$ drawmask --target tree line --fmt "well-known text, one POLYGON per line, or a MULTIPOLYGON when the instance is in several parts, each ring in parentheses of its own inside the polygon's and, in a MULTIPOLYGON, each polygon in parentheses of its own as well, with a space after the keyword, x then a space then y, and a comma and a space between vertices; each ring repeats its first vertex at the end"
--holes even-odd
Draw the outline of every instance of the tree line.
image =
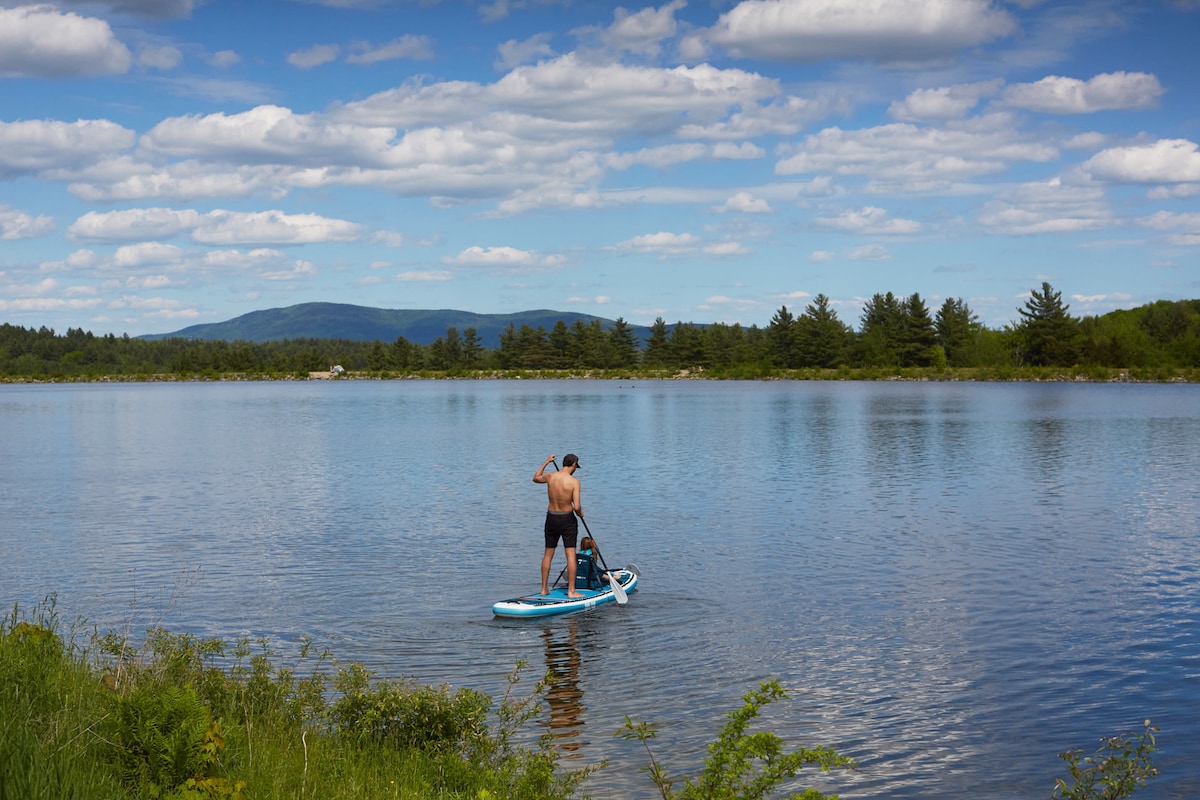
POLYGON ((449 329, 432 343, 419 344, 400 336, 393 342, 328 339, 296 339, 266 342, 173 339, 153 340, 93 334, 73 327, 62 336, 49 329, 0 325, 0 376, 11 378, 86 378, 113 375, 217 376, 222 374, 303 375, 341 364, 348 371, 409 374, 526 370, 710 370, 718 374, 750 377, 797 369, 1094 367, 1172 370, 1200 368, 1200 300, 1164 301, 1098 316, 1073 317, 1059 292, 1045 282, 1017 310, 1019 318, 997 330, 985 327, 963 298, 949 298, 934 312, 919 295, 876 294, 865 304, 856 329, 839 318, 828 297, 820 293, 797 315, 783 305, 765 327, 718 323, 705 325, 656 319, 643 343, 627 321, 558 323, 551 328, 509 325, 501 334, 497 348, 484 347, 475 329, 449 329))

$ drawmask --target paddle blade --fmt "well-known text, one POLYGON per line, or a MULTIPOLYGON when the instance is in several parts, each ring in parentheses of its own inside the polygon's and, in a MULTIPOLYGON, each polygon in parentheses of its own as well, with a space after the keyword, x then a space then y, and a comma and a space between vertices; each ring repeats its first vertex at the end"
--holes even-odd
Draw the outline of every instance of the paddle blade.
POLYGON ((618 604, 626 604, 628 597, 625 591, 613 573, 609 572, 608 575, 608 579, 618 604))

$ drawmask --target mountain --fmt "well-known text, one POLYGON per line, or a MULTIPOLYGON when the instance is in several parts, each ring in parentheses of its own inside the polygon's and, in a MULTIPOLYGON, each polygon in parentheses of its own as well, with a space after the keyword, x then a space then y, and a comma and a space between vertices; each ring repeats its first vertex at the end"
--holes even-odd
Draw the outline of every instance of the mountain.
MULTIPOLYGON (((391 342, 402 336, 410 342, 426 345, 445 335, 448 328, 455 327, 461 336, 467 328, 474 328, 483 347, 498 348, 500 334, 510 323, 518 330, 524 325, 550 331, 560 319, 569 327, 579 320, 588 325, 598 318, 606 330, 613 324, 612 320, 574 312, 564 312, 541 309, 508 314, 480 314, 457 310, 426 310, 386 309, 322 302, 312 302, 281 308, 256 311, 222 322, 195 325, 170 333, 146 335, 140 338, 155 340, 174 338, 258 342, 292 339, 338 339, 391 342)), ((631 326, 642 343, 649 335, 649 329, 644 326, 631 326)))

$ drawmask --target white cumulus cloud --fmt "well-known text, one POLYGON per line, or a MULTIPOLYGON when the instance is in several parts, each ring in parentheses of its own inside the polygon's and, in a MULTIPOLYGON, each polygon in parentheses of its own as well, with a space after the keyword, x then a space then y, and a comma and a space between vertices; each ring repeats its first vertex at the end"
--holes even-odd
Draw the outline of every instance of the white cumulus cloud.
POLYGON ((134 268, 146 265, 155 265, 170 264, 179 262, 183 256, 183 252, 178 246, 156 242, 144 242, 136 244, 123 246, 117 249, 113 256, 112 262, 115 267, 122 268, 134 268))
POLYGON ((701 240, 695 235, 688 233, 679 234, 668 232, 658 232, 658 233, 642 235, 619 243, 615 248, 619 251, 646 253, 657 253, 667 255, 679 254, 694 251, 701 245, 701 240))
POLYGON ((1098 75, 1087 81, 1058 76, 1049 76, 1034 83, 1011 85, 1004 90, 1002 98, 1009 105, 1035 111, 1058 114, 1079 114, 1110 110, 1133 110, 1153 107, 1164 91, 1155 75, 1138 72, 1127 73, 1123 71, 1098 75))
POLYGON ((73 239, 84 241, 127 241, 143 239, 167 239, 189 231, 196 225, 200 217, 200 213, 190 209, 178 210, 166 208, 147 208, 104 212, 89 212, 78 218, 67 231, 73 239))
POLYGON ((887 234, 891 235, 915 233, 921 229, 920 223, 913 220, 889 217, 887 212, 881 208, 870 206, 857 210, 847 210, 836 216, 816 218, 816 223, 822 227, 849 233, 864 234, 887 234))
POLYGON ((70 169, 93 163, 98 159, 130 148, 135 140, 134 132, 108 120, 78 120, 70 123, 53 120, 24 120, 15 122, 0 122, 0 178, 60 169, 70 169))
POLYGON ((909 94, 904 100, 893 102, 888 109, 889 115, 896 119, 907 121, 936 121, 963 118, 976 107, 981 99, 995 94, 1003 84, 1002 79, 928 89, 917 90, 909 94))
POLYGON ((544 255, 534 251, 522 250, 508 246, 490 247, 471 246, 456 255, 443 258, 443 262, 449 265, 469 267, 481 267, 505 270, 537 270, 558 268, 565 263, 565 258, 559 255, 544 255))
POLYGON ((1046 181, 1024 183, 1000 193, 984 205, 979 218, 986 227, 996 232, 1015 234, 1067 233, 1102 229, 1112 224, 1112 213, 1104 197, 1103 189, 1096 185, 1072 185, 1056 178, 1046 181))
POLYGON ((192 232, 192 239, 199 243, 222 245, 253 244, 302 244, 337 241, 344 242, 357 240, 362 234, 362 226, 345 220, 333 219, 314 214, 289 214, 276 210, 257 212, 239 212, 216 210, 204 215, 192 232))
POLYGON ((54 218, 42 215, 34 217, 27 213, 10 208, 0 203, 0 240, 10 240, 31 238, 46 234, 54 229, 54 218))
POLYGON ((314 214, 287 214, 278 210, 255 212, 237 212, 220 209, 204 213, 188 209, 149 208, 106 212, 89 212, 77 219, 68 232, 76 239, 92 241, 127 241, 148 236, 164 239, 185 234, 198 243, 221 245, 262 244, 284 245, 356 240, 364 233, 361 225, 344 220, 329 218, 314 214))
POLYGON ((705 35, 708 40, 736 56, 795 62, 805 62, 839 58, 861 59, 884 62, 917 61, 946 56, 965 48, 1006 36, 1016 31, 1016 20, 987 0, 805 0, 744 0, 723 15, 705 35))
POLYGON ((1195 142, 1182 139, 1162 139, 1151 144, 1112 148, 1101 151, 1082 165, 1082 170, 1095 179, 1131 183, 1187 183, 1200 182, 1200 149, 1195 142))
POLYGON ((731 196, 721 206, 715 207, 718 213, 732 212, 751 213, 767 213, 771 211, 769 203, 765 200, 755 197, 748 192, 738 192, 731 196))
POLYGON ((0 8, 0 76, 54 78, 125 73, 130 67, 133 59, 128 48, 116 38, 108 23, 101 19, 80 16, 74 13, 63 13, 49 5, 27 5, 14 8, 0 8))

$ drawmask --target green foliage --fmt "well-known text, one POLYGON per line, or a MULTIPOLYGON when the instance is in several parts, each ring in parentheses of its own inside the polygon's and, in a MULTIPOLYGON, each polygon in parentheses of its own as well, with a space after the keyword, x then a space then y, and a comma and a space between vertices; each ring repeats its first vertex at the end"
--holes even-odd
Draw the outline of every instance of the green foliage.
POLYGON ((519 744, 521 729, 544 711, 545 681, 539 681, 527 697, 513 697, 523 664, 512 670, 508 691, 497 706, 483 693, 395 681, 376 682, 361 664, 336 665, 340 692, 327 692, 327 652, 314 656, 311 642, 304 641, 296 668, 283 667, 269 643, 241 641, 228 650, 222 642, 152 628, 140 646, 115 633, 91 636, 91 651, 79 651, 60 634, 51 602, 30 620, 21 620, 17 609, 0 624, 0 800, 163 798, 170 800, 242 800, 247 797, 346 798, 374 797, 561 800, 571 797, 591 768, 562 771, 550 739, 542 737, 535 748, 519 744))
POLYGON ((1144 788, 1149 780, 1159 775, 1152 763, 1152 755, 1157 751, 1155 734, 1160 730, 1151 726, 1150 720, 1144 720, 1142 733, 1120 735, 1102 739, 1100 748, 1092 755, 1084 757, 1082 749, 1061 753, 1059 757, 1067 763, 1070 782, 1064 779, 1057 779, 1053 797, 1071 800, 1119 800, 1132 796, 1137 789, 1144 788))
MULTIPOLYGON (((824 772, 834 768, 853 768, 853 761, 827 748, 801 749, 784 752, 784 741, 772 732, 747 732, 749 723, 759 716, 765 705, 788 696, 785 689, 774 679, 768 679, 743 696, 743 707, 730 713, 716 741, 710 744, 704 768, 697 778, 686 777, 682 790, 674 791, 675 783, 653 757, 648 742, 656 736, 654 728, 643 721, 626 717, 625 725, 615 734, 621 738, 642 742, 650 756, 650 763, 646 770, 665 800, 761 800, 777 789, 781 783, 794 777, 806 766, 817 766, 824 772)), ((818 800, 827 796, 810 789, 789 797, 818 800)))
POLYGON ((110 736, 115 746, 115 756, 123 779, 153 798, 165 797, 189 779, 201 775, 212 762, 212 751, 206 748, 206 738, 216 728, 209 711, 191 686, 147 683, 138 685, 128 695, 116 697, 110 736))
POLYGON ((488 730, 486 724, 490 701, 487 695, 463 687, 453 692, 445 685, 435 687, 404 680, 371 683, 372 674, 358 663, 340 669, 334 684, 341 696, 333 705, 330 716, 335 725, 345 734, 360 741, 382 742, 401 749, 411 748, 439 753, 468 751, 482 740, 488 730))

